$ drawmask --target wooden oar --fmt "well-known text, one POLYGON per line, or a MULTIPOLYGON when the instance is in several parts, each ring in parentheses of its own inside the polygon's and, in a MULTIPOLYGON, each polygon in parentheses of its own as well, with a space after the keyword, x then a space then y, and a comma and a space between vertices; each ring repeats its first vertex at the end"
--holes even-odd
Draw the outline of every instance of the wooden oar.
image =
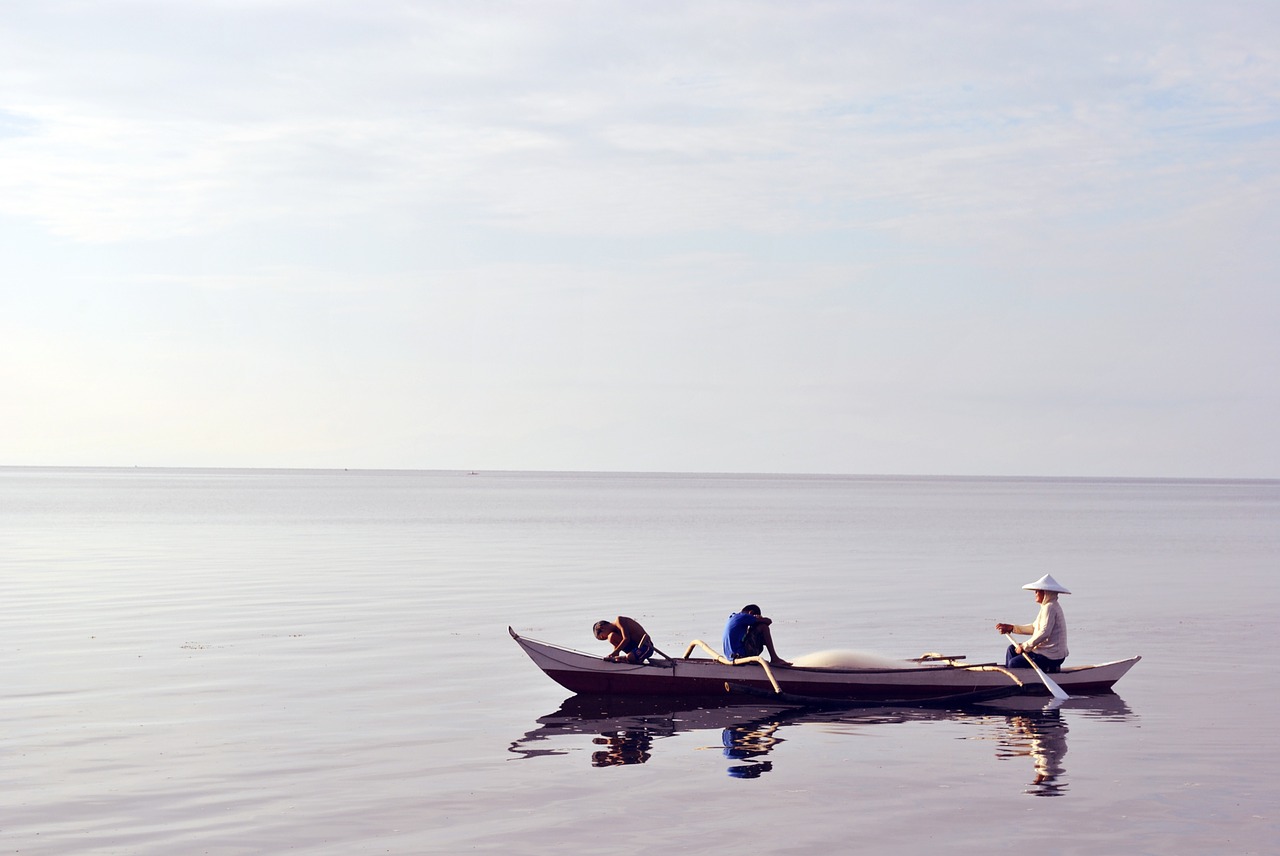
MULTIPOLYGON (((1071 697, 1066 692, 1042 670, 1030 655, 1023 651, 1022 655, 1034 670, 1045 686, 1055 698, 1064 701, 1071 697)), ((1010 634, 1004 634, 1011 644, 1017 646, 1018 644, 1010 634)))

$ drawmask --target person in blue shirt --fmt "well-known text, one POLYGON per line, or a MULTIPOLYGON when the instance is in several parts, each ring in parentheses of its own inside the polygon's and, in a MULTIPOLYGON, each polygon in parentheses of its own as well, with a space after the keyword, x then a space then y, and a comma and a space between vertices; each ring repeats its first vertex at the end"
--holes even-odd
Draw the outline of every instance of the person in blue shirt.
POLYGON ((740 611, 729 616, 724 629, 723 648, 725 657, 731 660, 760 655, 766 649, 769 653, 771 663, 779 665, 791 665, 788 661, 782 659, 776 652, 771 634, 771 619, 762 616, 759 605, 748 604, 740 611))

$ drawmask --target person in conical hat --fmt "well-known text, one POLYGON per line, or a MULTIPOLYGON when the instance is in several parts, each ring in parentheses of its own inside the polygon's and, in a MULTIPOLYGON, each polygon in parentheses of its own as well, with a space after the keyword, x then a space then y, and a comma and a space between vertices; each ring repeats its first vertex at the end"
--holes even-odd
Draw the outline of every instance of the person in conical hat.
POLYGON ((995 626, 997 632, 1003 634, 1030 635, 1025 642, 1008 646, 1006 653, 1006 668, 1030 668, 1023 654, 1028 654, 1045 673, 1057 673, 1068 655, 1066 622, 1062 608, 1058 601, 1060 594, 1071 594, 1069 590, 1050 575, 1046 574, 1039 579, 1022 587, 1035 593, 1036 602, 1041 606, 1033 624, 1023 625, 998 622, 995 626))

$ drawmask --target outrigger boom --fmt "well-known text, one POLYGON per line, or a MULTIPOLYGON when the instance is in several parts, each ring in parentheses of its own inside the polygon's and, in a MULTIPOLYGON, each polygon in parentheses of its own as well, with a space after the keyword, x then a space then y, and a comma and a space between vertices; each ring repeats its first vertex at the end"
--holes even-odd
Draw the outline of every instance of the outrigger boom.
POLYGON ((740 658, 729 659, 722 656, 701 640, 695 639, 686 648, 683 659, 688 660, 695 649, 700 648, 710 654, 713 659, 722 664, 732 666, 744 665, 757 662, 763 669, 775 693, 781 695, 782 691, 770 668, 769 663, 759 655, 740 658))

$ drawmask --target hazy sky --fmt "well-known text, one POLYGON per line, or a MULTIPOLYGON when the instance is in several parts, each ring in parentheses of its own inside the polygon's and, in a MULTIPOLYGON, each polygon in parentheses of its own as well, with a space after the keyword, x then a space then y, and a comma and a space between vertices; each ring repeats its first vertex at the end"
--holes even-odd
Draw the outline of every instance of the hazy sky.
POLYGON ((0 464, 1280 477, 1280 2, 949 2, 418 2, 403 0, 3 0, 0 28, 0 464))

